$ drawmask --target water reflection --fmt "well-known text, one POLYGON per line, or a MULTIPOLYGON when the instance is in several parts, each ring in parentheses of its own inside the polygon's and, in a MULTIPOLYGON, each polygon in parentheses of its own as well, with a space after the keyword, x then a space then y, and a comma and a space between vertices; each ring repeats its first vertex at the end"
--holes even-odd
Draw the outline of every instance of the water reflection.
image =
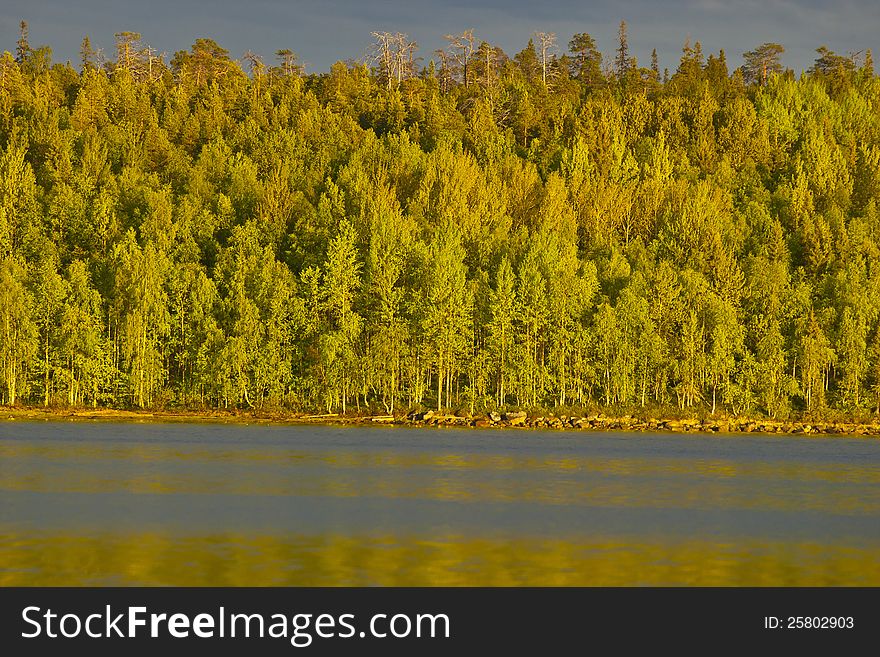
POLYGON ((363 536, 327 535, 251 536, 231 533, 193 536, 156 533, 107 534, 92 536, 46 533, 6 535, 0 545, 0 585, 127 585, 260 586, 287 585, 326 586, 347 585, 450 586, 579 585, 788 586, 877 585, 880 581, 880 568, 875 549, 824 545, 806 542, 763 542, 719 543, 695 540, 675 542, 653 540, 646 537, 632 542, 613 537, 596 537, 591 540, 436 537, 431 539, 403 535, 363 536))
POLYGON ((6 423, 0 426, 0 585, 170 584, 208 585, 880 585, 880 440, 648 435, 400 431, 315 427, 6 423))

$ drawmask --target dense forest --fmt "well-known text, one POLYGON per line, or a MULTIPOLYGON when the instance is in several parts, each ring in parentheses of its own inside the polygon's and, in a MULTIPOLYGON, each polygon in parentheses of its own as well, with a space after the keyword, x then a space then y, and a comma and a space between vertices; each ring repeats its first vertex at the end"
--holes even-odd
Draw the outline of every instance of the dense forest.
POLYGON ((292 50, 281 50, 271 64, 249 51, 238 60, 209 38, 166 58, 129 31, 116 34, 115 51, 105 55, 84 39, 80 64, 54 64, 50 47, 31 47, 25 23, 15 50, 0 57, 0 404, 400 412, 420 406, 478 412, 499 408, 621 409, 771 416, 880 413, 880 86, 869 52, 843 56, 821 47, 812 68, 799 76, 781 66, 782 45, 764 44, 744 53, 744 65, 731 71, 724 51, 706 56, 700 43, 686 43, 676 69, 661 71, 655 54, 647 68, 631 55, 623 22, 616 52, 604 56, 585 32, 562 45, 553 34, 539 33, 514 57, 468 31, 447 37, 449 47, 426 56, 403 34, 375 33, 370 57, 307 75, 292 50))

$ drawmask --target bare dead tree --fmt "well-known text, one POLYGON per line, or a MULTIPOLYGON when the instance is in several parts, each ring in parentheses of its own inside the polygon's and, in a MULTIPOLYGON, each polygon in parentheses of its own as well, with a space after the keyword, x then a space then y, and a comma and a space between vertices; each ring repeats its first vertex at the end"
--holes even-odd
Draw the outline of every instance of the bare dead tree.
POLYGON ((116 63, 116 69, 126 70, 133 75, 136 79, 142 75, 145 69, 142 57, 141 35, 135 32, 125 31, 114 34, 117 54, 116 63))
POLYGON ((394 65, 395 61, 394 46, 395 39, 393 34, 389 32, 373 32, 372 35, 375 39, 373 61, 378 65, 381 72, 386 81, 387 86, 390 91, 394 77, 394 65))
POLYGON ((281 74, 285 77, 292 77, 301 75, 303 71, 303 67, 300 63, 297 54, 289 49, 281 49, 276 51, 276 57, 280 65, 281 74))
POLYGON ((246 50, 242 57, 244 61, 248 63, 249 69, 254 85, 253 84, 254 95, 259 96, 266 68, 262 57, 250 50, 246 50))
POLYGON ((166 54, 165 52, 160 53, 155 49, 148 45, 143 49, 142 53, 146 58, 146 70, 147 78, 151 81, 157 79, 161 74, 166 54))
POLYGON ((848 51, 847 55, 848 59, 852 62, 853 67, 857 68, 861 67, 865 59, 865 49, 857 51, 848 51))
POLYGON ((450 53, 442 49, 435 50, 435 52, 440 60, 440 68, 438 72, 438 77, 441 93, 447 94, 451 88, 454 76, 453 66, 454 66, 450 53))
POLYGON ((534 35, 538 41, 542 71, 542 80, 545 87, 547 86, 548 70, 553 51, 556 50, 556 33, 535 32, 534 35))
POLYGON ((148 45, 143 51, 146 56, 146 70, 148 79, 151 80, 153 79, 153 65, 158 59, 157 55, 158 53, 155 49, 148 45))
POLYGON ((95 68, 99 70, 108 70, 109 62, 104 49, 99 47, 95 50, 94 55, 95 68))
POLYGON ((414 54, 419 46, 416 42, 408 40, 408 36, 402 33, 378 32, 373 32, 372 35, 376 40, 373 46, 372 60, 378 67, 384 79, 389 90, 395 86, 399 86, 403 80, 407 79, 415 73, 415 59, 414 54))
POLYGON ((458 35, 445 35, 444 38, 449 42, 453 57, 462 73, 462 81, 465 87, 468 87, 470 82, 470 65, 474 52, 475 37, 471 28, 458 35))
POLYGON ((481 62, 485 68, 485 76, 484 80, 486 88, 489 89, 492 85, 492 73, 497 60, 497 54, 496 49, 487 42, 483 41, 480 45, 478 52, 481 62))
POLYGON ((407 34, 396 34, 395 69, 398 87, 404 80, 413 76, 415 72, 415 53, 418 48, 417 42, 407 40, 407 34))
POLYGON ((258 79, 261 78, 265 71, 265 65, 261 56, 250 50, 248 50, 243 53, 243 59, 248 63, 250 72, 254 79, 258 79))
MULTIPOLYGON (((143 44, 139 33, 126 31, 115 34, 116 61, 107 70, 125 70, 138 82, 146 80, 153 81, 158 79, 164 69, 164 60, 166 53, 160 53, 152 46, 143 44)), ((93 52, 94 58, 99 66, 106 65, 101 48, 93 52)))

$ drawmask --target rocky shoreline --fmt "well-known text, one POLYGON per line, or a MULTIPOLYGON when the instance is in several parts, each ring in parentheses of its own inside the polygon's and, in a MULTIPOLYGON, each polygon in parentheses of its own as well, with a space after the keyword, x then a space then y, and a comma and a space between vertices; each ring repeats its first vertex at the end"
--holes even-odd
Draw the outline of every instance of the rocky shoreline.
POLYGON ((880 417, 871 422, 837 420, 821 421, 800 420, 792 421, 746 418, 673 418, 636 417, 631 415, 611 416, 599 413, 583 416, 530 415, 523 411, 474 415, 445 414, 429 410, 400 415, 376 415, 302 414, 271 412, 217 411, 137 411, 106 409, 57 409, 37 407, 0 408, 0 420, 96 420, 205 422, 370 425, 429 427, 503 428, 584 431, 743 433, 819 435, 880 436, 880 417))
POLYGON ((529 416, 523 412, 501 414, 491 413, 485 417, 473 418, 434 414, 430 412, 410 415, 401 423, 434 426, 446 425, 480 427, 517 427, 541 429, 607 431, 635 431, 730 433, 750 433, 815 435, 880 435, 880 420, 872 423, 849 422, 778 421, 767 419, 728 418, 724 419, 670 419, 640 418, 629 415, 617 417, 602 414, 583 416, 529 416))

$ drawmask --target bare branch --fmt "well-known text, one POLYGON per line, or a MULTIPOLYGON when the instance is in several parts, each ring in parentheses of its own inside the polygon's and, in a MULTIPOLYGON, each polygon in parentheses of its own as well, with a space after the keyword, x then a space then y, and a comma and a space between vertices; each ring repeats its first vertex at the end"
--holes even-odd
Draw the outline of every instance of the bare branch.
POLYGON ((449 42, 452 56, 456 62, 462 74, 462 81, 465 87, 468 87, 470 82, 470 65, 474 52, 475 37, 472 29, 468 29, 459 35, 445 35, 444 38, 449 42))
POLYGON ((552 54, 556 49, 556 33, 536 32, 534 34, 538 41, 540 52, 542 72, 542 80, 545 87, 547 86, 548 70, 552 54))
POLYGON ((416 42, 408 40, 408 36, 404 33, 372 32, 375 41, 370 59, 379 69, 386 82, 388 89, 400 85, 402 81, 411 77, 415 74, 415 60, 414 53, 419 48, 416 42))

